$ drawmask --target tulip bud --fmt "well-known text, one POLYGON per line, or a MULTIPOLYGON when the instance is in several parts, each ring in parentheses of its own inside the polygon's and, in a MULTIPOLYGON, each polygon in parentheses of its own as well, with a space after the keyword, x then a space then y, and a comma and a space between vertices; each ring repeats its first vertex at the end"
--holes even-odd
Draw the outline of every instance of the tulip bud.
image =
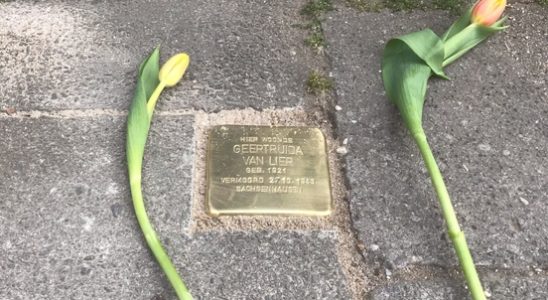
POLYGON ((159 72, 159 78, 160 82, 164 83, 166 87, 171 87, 178 83, 184 74, 189 64, 189 56, 185 53, 180 53, 171 57, 161 68, 159 72))
POLYGON ((490 26, 498 20, 502 14, 505 8, 506 4, 506 0, 479 0, 473 8, 472 13, 471 19, 473 23, 482 25, 486 26, 490 26))

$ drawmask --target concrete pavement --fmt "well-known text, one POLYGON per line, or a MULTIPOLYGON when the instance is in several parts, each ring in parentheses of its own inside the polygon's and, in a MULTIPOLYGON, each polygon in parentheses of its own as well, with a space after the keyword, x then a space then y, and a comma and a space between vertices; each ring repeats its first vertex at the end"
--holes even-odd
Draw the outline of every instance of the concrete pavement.
MULTIPOLYGON (((388 38, 427 27, 441 33, 455 17, 444 11, 370 12, 356 10, 343 1, 334 2, 333 11, 321 11, 318 19, 327 45, 315 50, 306 45, 311 19, 299 13, 307 1, 164 1, 93 1, 0 2, 0 172, 0 299, 175 299, 174 293, 147 249, 133 213, 125 166, 125 119, 133 91, 137 65, 154 46, 162 43, 162 59, 180 50, 191 53, 191 69, 181 84, 163 93, 152 126, 145 157, 144 192, 151 219, 195 299, 468 299, 425 168, 394 107, 385 98, 379 73, 381 52, 388 38), (208 217, 204 212, 204 156, 208 128, 216 124, 305 125, 321 127, 327 137, 336 212, 328 218, 274 217, 208 217), (333 90, 313 95, 307 87, 308 76, 315 69, 335 82, 333 90)), ((548 8, 534 3, 511 3, 508 13, 511 28, 487 41, 446 70, 452 81, 431 80, 425 110, 424 125, 442 169, 490 299, 548 299, 548 179, 547 82, 548 8)))

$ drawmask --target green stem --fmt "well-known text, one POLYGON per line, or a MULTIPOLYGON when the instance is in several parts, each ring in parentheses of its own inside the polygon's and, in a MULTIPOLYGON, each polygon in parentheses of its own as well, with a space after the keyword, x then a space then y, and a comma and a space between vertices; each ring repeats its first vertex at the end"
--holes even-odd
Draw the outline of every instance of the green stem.
POLYGON ((467 41, 471 31, 474 31, 477 26, 476 24, 470 24, 461 31, 450 38, 444 43, 445 57, 442 66, 445 67, 452 63, 459 58, 464 55, 468 51, 462 51, 464 45, 467 41))
POLYGON ((452 241, 468 286, 470 292, 474 300, 486 300, 484 292, 471 255, 463 232, 460 228, 458 221, 447 190, 441 173, 436 162, 431 149, 427 141, 426 136, 422 128, 413 133, 413 137, 417 144, 429 173, 438 198, 447 227, 449 236, 452 241))
MULTIPOLYGON (((151 224, 147 214, 142 193, 142 180, 141 178, 142 168, 139 162, 139 165, 130 165, 129 169, 130 185, 134 208, 138 222, 144 235, 146 242, 175 291, 180 300, 192 300, 192 297, 176 270, 170 258, 163 247, 154 229, 151 224)), ((151 120, 156 103, 161 93, 166 86, 164 82, 160 82, 150 97, 147 103, 148 122, 152 121, 151 120)))
POLYGON ((156 233, 151 224, 146 212, 141 187, 141 177, 139 173, 138 176, 131 176, 133 174, 130 174, 130 182, 131 192, 133 200, 134 208, 138 221, 147 243, 152 252, 171 284, 180 300, 192 300, 192 297, 176 270, 169 257, 158 238, 156 233))
POLYGON ((508 27, 503 25, 506 19, 507 18, 503 18, 488 27, 472 23, 450 38, 444 41, 444 60, 441 66, 445 67, 452 63, 490 36, 499 31, 506 29, 508 27))
POLYGON ((155 106, 158 100, 161 93, 164 89, 166 86, 165 82, 161 81, 160 81, 158 85, 151 95, 149 100, 147 102, 147 111, 149 119, 150 120, 151 120, 155 106))

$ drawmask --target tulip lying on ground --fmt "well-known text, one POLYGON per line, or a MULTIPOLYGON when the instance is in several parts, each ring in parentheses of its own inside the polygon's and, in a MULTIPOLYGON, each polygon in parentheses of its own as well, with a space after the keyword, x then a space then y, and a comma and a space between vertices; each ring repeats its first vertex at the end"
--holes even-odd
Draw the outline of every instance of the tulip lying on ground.
POLYGON ((142 192, 142 162, 146 143, 154 109, 157 101, 164 88, 174 86, 182 77, 189 63, 189 58, 187 54, 183 53, 176 55, 170 59, 159 70, 159 48, 157 48, 140 64, 138 82, 128 116, 126 150, 130 187, 135 213, 147 244, 173 287, 179 299, 184 300, 193 300, 191 296, 161 243, 147 215, 142 192))
POLYGON ((481 0, 476 3, 474 7, 453 24, 443 36, 439 38, 432 30, 427 29, 409 34, 390 40, 385 47, 382 63, 382 77, 387 96, 397 107, 406 125, 417 145, 428 170, 442 210, 449 236, 452 242, 467 283, 470 292, 474 300, 486 300, 485 295, 463 232, 459 224, 442 176, 434 157, 422 126, 422 115, 428 79, 433 75, 447 80, 443 68, 452 63, 471 49, 493 34, 506 28, 503 24, 505 19, 500 19, 506 3, 504 0, 481 0))

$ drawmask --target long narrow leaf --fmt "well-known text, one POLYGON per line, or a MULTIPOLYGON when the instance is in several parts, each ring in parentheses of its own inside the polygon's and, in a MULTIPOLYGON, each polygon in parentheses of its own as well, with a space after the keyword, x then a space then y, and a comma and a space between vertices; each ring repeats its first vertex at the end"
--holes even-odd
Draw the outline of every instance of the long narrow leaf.
POLYGON ((422 119, 422 111, 429 77, 434 74, 445 78, 442 67, 444 53, 442 41, 431 30, 427 29, 390 40, 385 49, 382 62, 382 75, 385 88, 388 97, 399 109, 406 125, 410 131, 414 132, 421 127, 422 119))
POLYGON ((454 35, 451 39, 446 42, 446 56, 442 66, 447 66, 492 35, 497 32, 506 29, 507 27, 503 25, 505 19, 502 19, 489 27, 480 25, 471 25, 467 27, 460 32, 454 35))
POLYGON ((467 12, 451 25, 451 26, 447 31, 442 37, 442 39, 444 42, 455 35, 460 32, 470 24, 470 21, 472 12, 472 8, 470 8, 467 12))
POLYGON ((141 173, 142 161, 150 124, 150 121, 147 112, 146 106, 147 100, 153 92, 158 83, 159 63, 159 50, 157 47, 151 54, 141 65, 139 69, 139 75, 134 97, 129 112, 127 126, 126 152, 130 179, 137 175, 140 178, 141 173))

